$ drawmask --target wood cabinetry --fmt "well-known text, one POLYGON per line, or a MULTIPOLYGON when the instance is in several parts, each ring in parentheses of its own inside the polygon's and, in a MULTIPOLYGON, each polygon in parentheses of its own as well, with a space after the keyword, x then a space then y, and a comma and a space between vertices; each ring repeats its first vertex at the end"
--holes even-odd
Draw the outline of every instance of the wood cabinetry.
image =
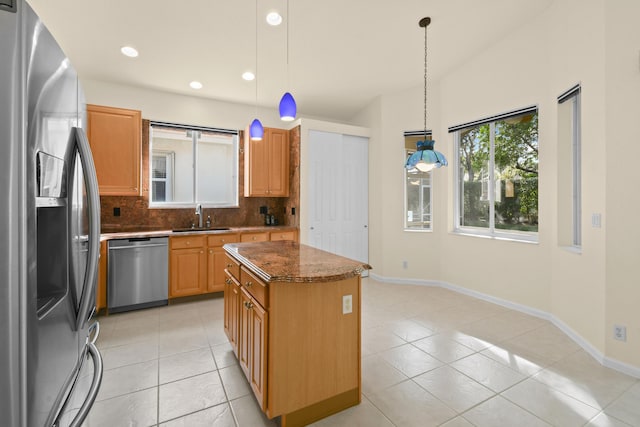
POLYGON ((270 239, 270 233, 268 232, 252 232, 248 233, 242 233, 241 236, 240 241, 243 242, 260 242, 269 241, 270 239))
POLYGON ((225 278, 226 256, 222 246, 227 243, 235 243, 239 241, 239 234, 235 233, 230 233, 228 234, 219 234, 209 235, 207 238, 208 245, 207 256, 207 292, 222 292, 225 288, 225 278))
MULTIPOLYGON (((361 391, 360 376, 360 291, 361 283, 359 274, 336 280, 314 282, 301 277, 299 282, 286 280, 267 282, 260 278, 274 275, 259 268, 270 257, 288 250, 296 253, 296 246, 275 244, 262 248, 233 245, 229 249, 226 273, 228 277, 225 290, 225 330, 241 367, 249 382, 258 404, 270 419, 280 416, 282 426, 303 426, 360 402, 361 391), (346 312, 343 308, 343 296, 352 297, 352 307, 346 312), (259 259, 247 256, 252 251, 262 254, 274 252, 259 259), (234 256, 236 249, 239 257, 234 256)), ((309 252, 305 259, 323 262, 319 252, 309 252)), ((335 266, 335 256, 331 255, 327 266, 335 266)))
POLYGON ((201 294, 206 292, 207 264, 206 244, 205 236, 186 236, 184 237, 171 237, 170 242, 171 251, 170 254, 170 282, 169 297, 180 297, 201 294))
POLYGON ((288 131, 283 129, 265 128, 263 140, 259 141, 252 141, 249 136, 248 128, 245 132, 245 171, 244 192, 245 197, 289 197, 289 174, 290 156, 288 131))
MULTIPOLYGON (((240 319, 240 286, 236 278, 237 274, 234 277, 233 269, 230 267, 225 272, 224 305, 224 329, 235 354, 238 355, 238 351, 240 319)), ((225 255, 229 265, 237 264, 225 255)))
POLYGON ((270 241, 297 241, 297 235, 296 231, 292 230, 287 230, 283 231, 275 231, 270 233, 270 241))
POLYGON ((99 262, 98 277, 96 289, 96 310, 98 311, 102 309, 107 307, 107 294, 106 296, 107 288, 107 262, 108 264, 107 255, 107 240, 101 242, 100 247, 100 257, 99 262))
POLYGON ((141 111, 93 105, 87 104, 87 133, 92 152, 97 174, 100 195, 128 195, 135 196, 141 193, 141 111))
POLYGON ((236 261, 225 255, 229 266, 226 270, 227 280, 225 284, 225 303, 224 308, 225 330, 241 368, 247 377, 261 409, 266 411, 266 377, 267 347, 268 337, 266 301, 266 284, 245 269, 240 267, 236 261))

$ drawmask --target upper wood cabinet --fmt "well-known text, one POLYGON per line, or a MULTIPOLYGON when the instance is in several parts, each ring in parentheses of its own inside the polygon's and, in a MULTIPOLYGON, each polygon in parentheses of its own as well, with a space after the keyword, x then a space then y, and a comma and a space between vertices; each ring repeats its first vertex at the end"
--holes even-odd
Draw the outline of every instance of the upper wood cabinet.
POLYGON ((290 155, 288 130, 265 127, 263 139, 259 141, 252 141, 249 136, 249 130, 245 129, 245 172, 244 193, 245 197, 259 196, 264 197, 289 197, 289 175, 290 155))
POLYGON ((93 156, 97 174, 100 195, 141 195, 141 111, 93 105, 87 104, 87 133, 93 156))

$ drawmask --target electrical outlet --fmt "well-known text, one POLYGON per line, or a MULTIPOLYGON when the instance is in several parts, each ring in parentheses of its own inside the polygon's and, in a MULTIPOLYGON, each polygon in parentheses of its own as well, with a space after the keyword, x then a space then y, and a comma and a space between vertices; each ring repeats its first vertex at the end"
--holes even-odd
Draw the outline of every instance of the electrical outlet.
POLYGON ((342 308, 343 314, 347 314, 352 313, 353 309, 352 304, 352 295, 344 295, 342 299, 342 308))
POLYGON ((121 211, 120 207, 114 207, 113 210, 113 214, 116 218, 117 217, 121 215, 121 211))
POLYGON ((614 339, 621 341, 626 342, 626 327, 621 325, 614 325, 613 331, 614 335, 614 339))
POLYGON ((402 263, 403 269, 408 269, 408 261, 404 260, 403 261, 402 263))

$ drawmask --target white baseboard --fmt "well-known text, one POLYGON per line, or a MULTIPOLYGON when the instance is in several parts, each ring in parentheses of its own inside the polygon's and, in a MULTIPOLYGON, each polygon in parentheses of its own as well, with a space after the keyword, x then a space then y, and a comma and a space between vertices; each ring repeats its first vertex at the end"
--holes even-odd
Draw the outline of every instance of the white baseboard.
POLYGON ((606 356, 563 321, 552 314, 545 311, 486 294, 460 286, 440 281, 429 280, 386 277, 370 272, 370 277, 375 280, 384 283, 404 285, 433 286, 447 289, 482 300, 543 319, 549 321, 557 327, 602 365, 633 377, 640 378, 640 367, 634 366, 606 356))

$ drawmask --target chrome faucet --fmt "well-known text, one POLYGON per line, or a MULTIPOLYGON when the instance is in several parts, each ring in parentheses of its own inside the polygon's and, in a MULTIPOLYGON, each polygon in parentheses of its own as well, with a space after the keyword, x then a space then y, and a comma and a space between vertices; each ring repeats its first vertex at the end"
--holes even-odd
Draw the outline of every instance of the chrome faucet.
POLYGON ((195 215, 199 216, 198 217, 198 227, 203 229, 202 205, 201 207, 201 204, 197 204, 196 206, 195 215))

